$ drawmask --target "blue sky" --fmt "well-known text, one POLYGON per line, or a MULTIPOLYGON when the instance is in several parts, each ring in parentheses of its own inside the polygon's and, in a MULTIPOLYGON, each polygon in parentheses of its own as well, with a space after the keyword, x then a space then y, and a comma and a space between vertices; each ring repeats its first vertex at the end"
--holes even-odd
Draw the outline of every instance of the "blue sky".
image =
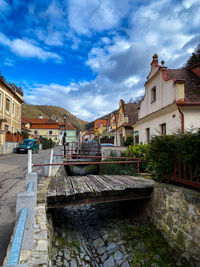
POLYGON ((173 68, 182 67, 191 53, 200 42, 200 0, 194 0, 105 0, 34 0, 30 1, 14 0, 0 0, 0 70, 7 80, 23 87, 25 102, 32 104, 57 105, 65 108, 73 114, 82 119, 89 121, 108 113, 117 108, 121 98, 127 101, 144 93, 144 84, 149 71, 153 53, 158 53, 160 62, 164 58, 166 67, 173 68))

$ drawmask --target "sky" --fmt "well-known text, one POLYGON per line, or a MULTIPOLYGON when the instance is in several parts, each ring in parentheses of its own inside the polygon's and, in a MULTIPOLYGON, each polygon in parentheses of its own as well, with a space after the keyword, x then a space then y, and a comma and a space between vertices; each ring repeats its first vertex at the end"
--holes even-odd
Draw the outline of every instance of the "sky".
POLYGON ((200 42, 200 0, 194 0, 59 0, 0 0, 0 71, 8 82, 13 82, 23 88, 25 102, 30 104, 55 105, 63 107, 76 116, 87 121, 91 121, 118 108, 120 99, 128 101, 144 94, 144 83, 149 72, 153 54, 158 53, 159 61, 164 60, 167 68, 179 68, 185 65, 188 58, 200 42))

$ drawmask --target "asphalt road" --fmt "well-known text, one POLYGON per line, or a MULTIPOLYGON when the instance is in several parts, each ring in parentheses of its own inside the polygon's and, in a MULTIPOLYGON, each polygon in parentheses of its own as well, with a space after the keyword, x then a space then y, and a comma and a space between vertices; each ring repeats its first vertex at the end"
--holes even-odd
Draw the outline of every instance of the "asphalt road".
MULTIPOLYGON (((25 176, 27 172, 27 164, 28 154, 7 154, 0 156, 0 265, 2 265, 6 252, 7 247, 9 243, 13 230, 15 223, 16 196, 20 192, 25 190, 25 176)), ((42 150, 37 154, 33 154, 33 163, 44 163, 44 159, 49 158, 50 156, 50 150, 42 150)), ((33 167, 33 171, 38 173, 39 180, 43 175, 43 167, 33 167)), ((60 148, 57 147, 53 150, 56 152, 60 151, 60 148)))

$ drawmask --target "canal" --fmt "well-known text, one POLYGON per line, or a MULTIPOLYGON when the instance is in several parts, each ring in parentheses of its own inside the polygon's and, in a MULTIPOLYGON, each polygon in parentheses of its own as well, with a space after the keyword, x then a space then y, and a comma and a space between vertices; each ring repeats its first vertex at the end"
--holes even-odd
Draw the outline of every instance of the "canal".
POLYGON ((50 249, 49 253, 52 267, 58 266, 83 267, 111 267, 148 266, 156 267, 159 266, 190 266, 189 263, 182 259, 180 253, 172 250, 152 224, 150 224, 147 214, 147 200, 133 200, 120 202, 86 205, 73 207, 54 209, 48 211, 50 249))

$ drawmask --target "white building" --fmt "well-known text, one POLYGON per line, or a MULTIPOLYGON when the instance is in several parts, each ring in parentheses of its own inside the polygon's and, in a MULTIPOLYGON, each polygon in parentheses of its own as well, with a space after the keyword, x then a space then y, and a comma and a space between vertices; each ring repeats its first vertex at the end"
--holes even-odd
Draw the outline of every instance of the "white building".
POLYGON ((145 84, 145 94, 144 98, 141 102, 138 112, 138 121, 132 125, 134 130, 134 137, 135 143, 149 143, 150 139, 153 135, 168 134, 172 134, 179 130, 183 132, 188 129, 195 128, 200 128, 200 64, 197 64, 189 68, 175 69, 168 69, 164 65, 164 61, 162 61, 162 66, 158 65, 158 56, 154 54, 149 75, 145 84))

